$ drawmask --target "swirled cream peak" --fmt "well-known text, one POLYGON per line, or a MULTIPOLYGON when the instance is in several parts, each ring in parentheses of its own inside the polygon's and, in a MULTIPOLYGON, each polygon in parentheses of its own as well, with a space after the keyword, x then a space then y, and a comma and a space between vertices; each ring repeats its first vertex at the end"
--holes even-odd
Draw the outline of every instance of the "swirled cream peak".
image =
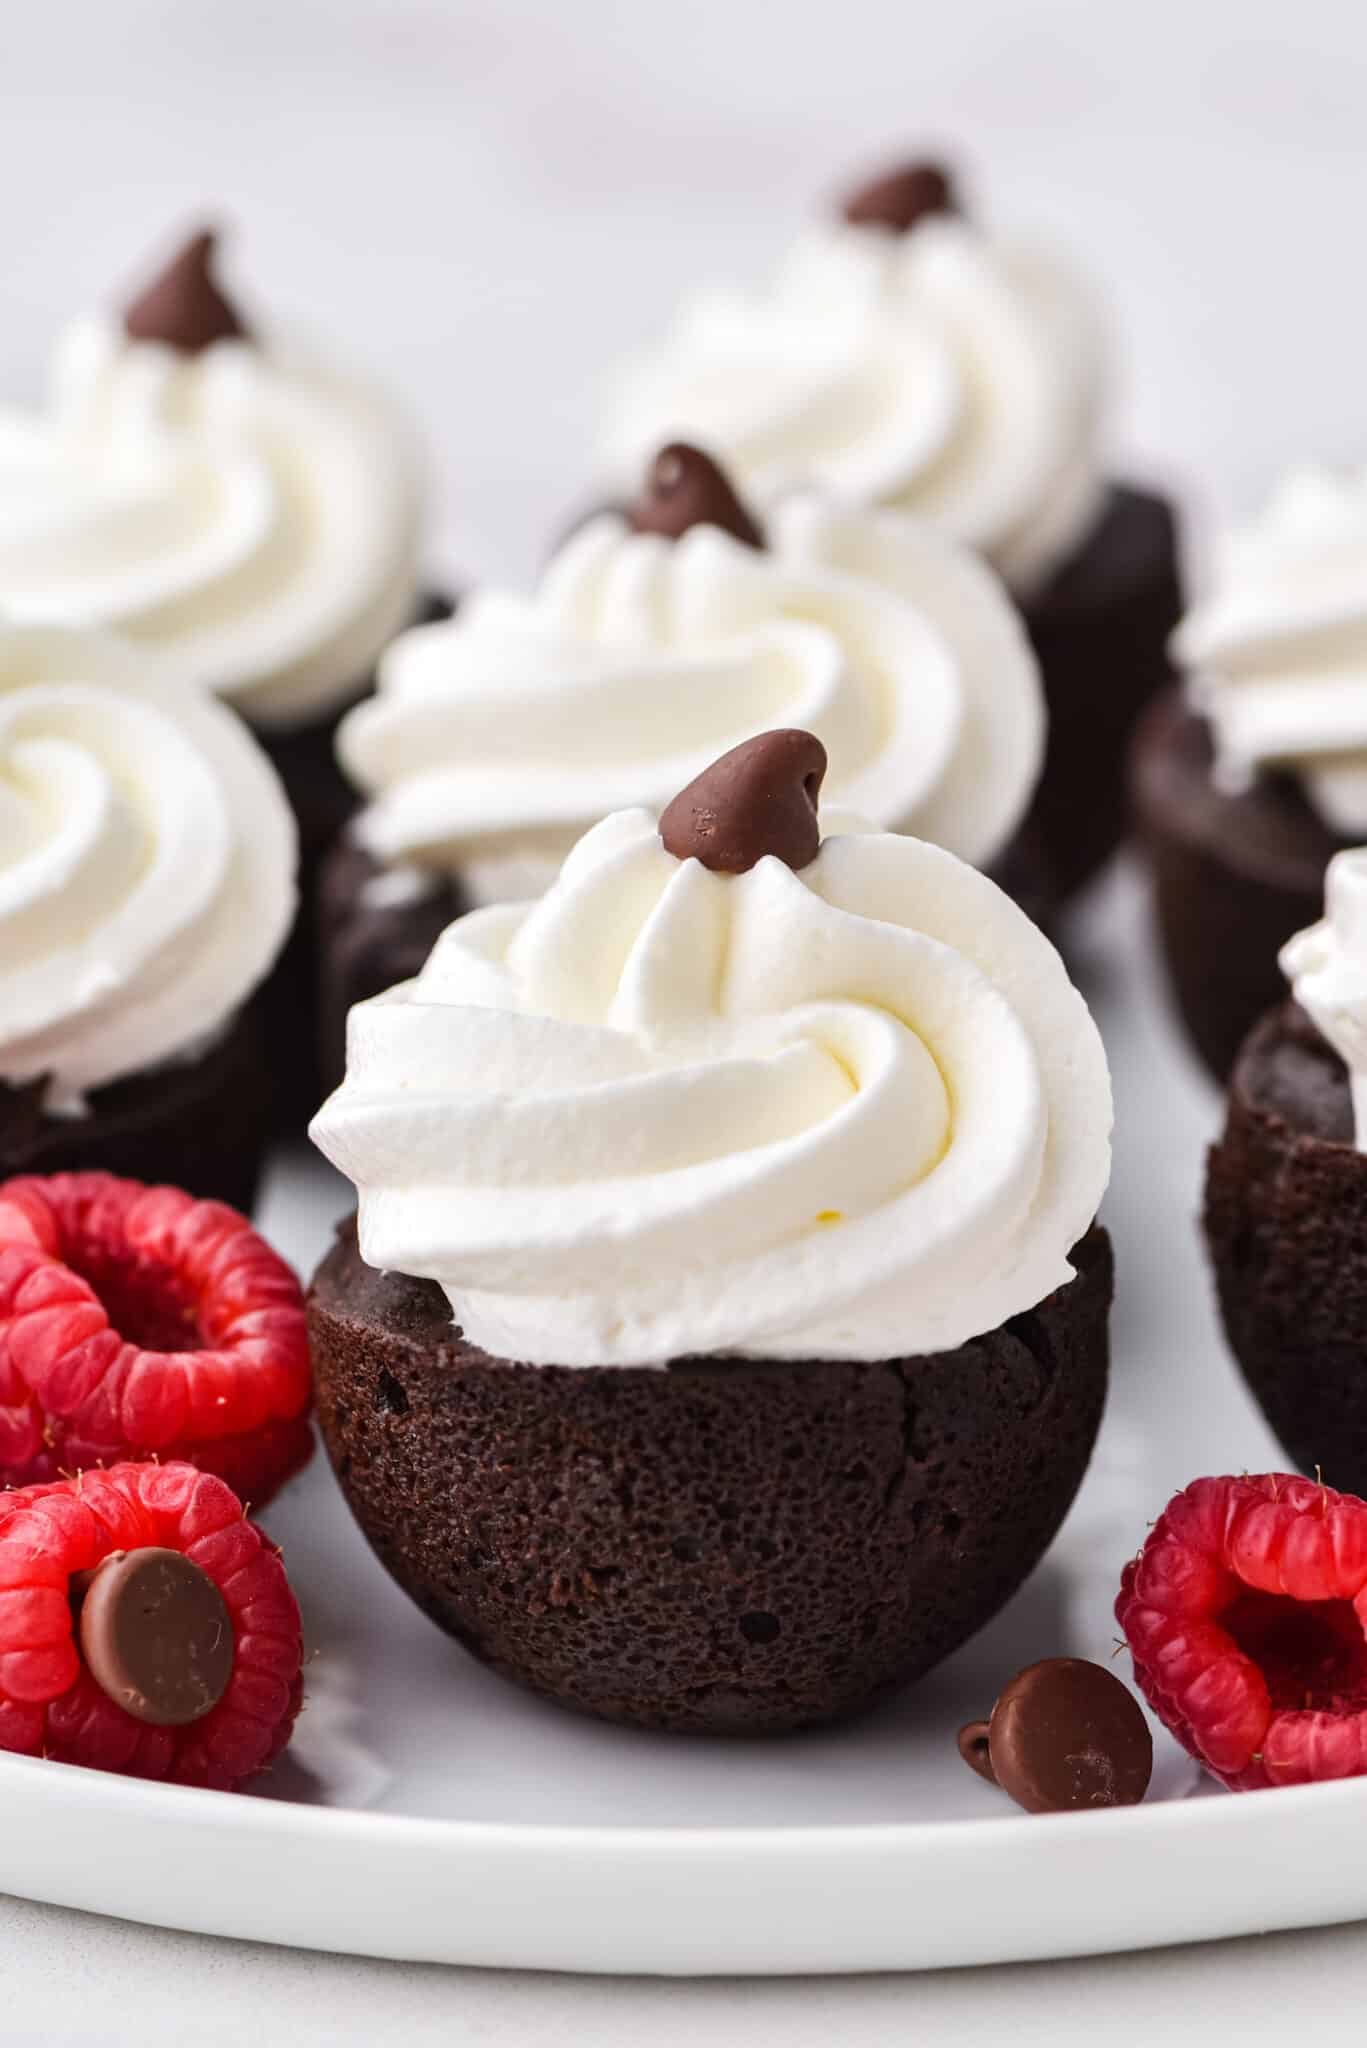
POLYGON ((381 660, 378 694, 350 711, 339 730, 339 759, 368 800, 355 830, 381 861, 460 870, 482 898, 509 893, 498 878, 514 867, 544 888, 581 832, 611 811, 639 803, 658 809, 721 752, 769 726, 810 729, 829 752, 828 799, 856 809, 884 828, 913 830, 982 865, 1002 849, 1026 810, 1042 759, 1045 714, 1035 661, 1012 607, 991 571, 923 526, 806 497, 776 507, 761 550, 705 523, 672 540, 635 531, 615 513, 596 517, 561 549, 532 597, 478 593, 451 622, 409 630, 381 660))
POLYGON ((1193 697, 1213 728, 1218 781, 1233 792, 1246 787, 1266 768, 1285 768, 1296 772, 1311 804, 1330 828, 1346 837, 1367 836, 1367 469, 1339 474, 1326 468, 1304 468, 1286 477, 1255 522, 1226 534, 1217 549, 1210 592, 1182 622, 1174 646, 1191 671, 1193 697))
POLYGON ((915 514, 990 559, 1016 590, 1035 588, 1083 541, 1100 508, 1101 326, 1090 297, 1064 265, 1033 245, 998 239, 954 212, 936 210, 903 234, 871 220, 823 223, 802 234, 767 287, 757 291, 709 290, 686 298, 666 336, 615 380, 602 452, 611 474, 630 477, 652 447, 678 435, 715 449, 751 500, 765 509, 793 487, 819 487, 848 502, 915 514))
MULTIPOLYGON (((259 726, 289 727, 333 710, 361 686, 382 646, 410 617, 417 585, 420 489, 408 433, 371 389, 316 362, 287 343, 228 334, 201 347, 131 336, 114 318, 90 317, 76 322, 60 340, 47 408, 36 414, 0 409, 0 612, 30 624, 106 628, 172 657, 182 672, 223 695, 259 726)), ((204 309, 179 309, 206 333, 204 309)))
POLYGON ((467 1338, 499 1357, 582 1366, 660 1363, 681 1355, 882 1358, 951 1348, 1031 1307, 1070 1278, 1069 1251, 1092 1223, 1109 1171, 1110 1087, 1100 1039, 1055 950, 997 886, 939 847, 871 829, 838 830, 798 873, 770 854, 741 873, 719 873, 668 852, 648 810, 613 814, 581 839, 542 901, 475 911, 449 926, 418 977, 351 1011, 346 1080, 313 1120, 314 1141, 358 1187, 361 1255, 373 1266, 439 1281, 467 1338))
POLYGON ((1324 920, 1293 937, 1281 950, 1280 963, 1297 1000, 1348 1067, 1354 1112, 1357 1150, 1367 1150, 1367 848, 1358 848, 1335 855, 1327 870, 1324 920))
POLYGON ((239 719, 149 654, 105 636, 54 629, 0 626, 0 1078, 18 1084, 46 1077, 45 1107, 56 1113, 80 1109, 88 1091, 191 1053, 229 1020, 267 971, 286 936, 294 913, 295 827, 275 771, 239 719))

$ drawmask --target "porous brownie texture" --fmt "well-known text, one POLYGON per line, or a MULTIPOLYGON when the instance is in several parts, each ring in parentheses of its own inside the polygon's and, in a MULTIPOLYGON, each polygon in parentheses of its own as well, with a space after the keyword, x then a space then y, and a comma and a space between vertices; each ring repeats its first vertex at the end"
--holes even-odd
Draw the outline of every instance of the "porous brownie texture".
POLYGON ((1308 1475, 1321 1468, 1327 1482, 1345 1492, 1367 1494, 1367 1157, 1355 1150, 1349 1081, 1343 1062, 1297 1005, 1288 1001, 1266 1016, 1251 1033, 1231 1076, 1225 1133, 1209 1153, 1204 1218, 1226 1336, 1252 1391, 1293 1463, 1308 1475))
POLYGON ((1230 793, 1216 787, 1210 729, 1174 689, 1152 708, 1136 736, 1132 762, 1133 797, 1152 875, 1155 917, 1163 956, 1179 1013, 1199 1057, 1218 1080, 1225 1080, 1251 1027, 1285 995, 1277 954, 1287 939, 1322 915, 1325 868, 1342 845, 1313 812, 1293 776, 1265 775, 1246 791, 1230 793))
POLYGON ((465 1342, 437 1285, 366 1268, 348 1224, 316 1275, 308 1304, 319 1422, 343 1492, 379 1559, 420 1608, 494 1670, 570 1708, 646 1727, 705 1732, 775 1732, 830 1720, 861 1707, 887 1686, 923 1675, 981 1626, 1023 1582, 1055 1534, 1085 1472, 1105 1401, 1112 1266, 1108 1237, 1095 1227, 1074 1251, 1077 1277, 1034 1310, 952 1352, 876 1363, 683 1359, 662 1370, 542 1367, 499 1361, 465 1342))
POLYGON ((271 1051, 264 1001, 259 997, 241 1011, 225 1033, 193 1060, 172 1062, 91 1092, 85 1116, 49 1116, 41 1109, 45 1083, 10 1086, 0 1080, 0 1181, 16 1175, 101 1170, 151 1185, 171 1183, 198 1197, 220 1200, 249 1215, 255 1200, 272 1116, 271 1051))

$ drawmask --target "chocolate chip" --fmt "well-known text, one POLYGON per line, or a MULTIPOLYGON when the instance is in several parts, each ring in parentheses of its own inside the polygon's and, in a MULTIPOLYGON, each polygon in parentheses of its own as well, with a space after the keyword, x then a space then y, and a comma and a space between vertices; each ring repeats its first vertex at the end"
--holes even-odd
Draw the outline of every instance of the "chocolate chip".
POLYGON ((704 451, 681 441, 667 445, 652 461, 641 492, 630 509, 629 518, 635 531, 676 539, 697 525, 715 525, 752 548, 763 549, 764 535, 721 467, 704 451))
POLYGON ((199 1719, 221 1700, 232 1674, 235 1646, 231 1622, 219 1588, 204 1570, 175 1550, 150 1546, 111 1554, 94 1571, 73 1577, 71 1591, 78 1608, 76 1632, 84 1663, 103 1692, 134 1719, 155 1726, 182 1726, 199 1719))
POLYGON ((773 855, 797 871, 813 861, 821 844, 816 802, 827 765, 826 751, 815 735, 796 729, 780 729, 758 735, 725 753, 673 799, 660 817, 660 834, 668 851, 681 860, 693 857, 713 871, 737 874, 753 868, 765 855, 773 855))
POLYGON ((210 230, 194 234, 162 272, 124 311, 124 330, 131 339, 157 341, 186 354, 196 354, 222 339, 244 336, 247 332, 232 304, 224 297, 211 272, 216 237, 210 230))
POLYGON ((957 1737, 959 1751, 965 1762, 979 1775, 992 1785, 997 1782, 990 1755, 989 1722, 980 1720, 963 1725, 957 1737))
POLYGON ((1001 1693, 986 1727, 986 1750, 980 1748, 984 1723, 970 1723, 959 1733, 959 1751, 979 1774, 993 1778, 1026 1811, 1034 1813, 1083 1810, 1139 1803, 1147 1790, 1152 1770, 1152 1737, 1140 1706, 1123 1682, 1104 1667, 1083 1659, 1051 1658, 1026 1667, 1001 1693))
POLYGON ((950 175, 940 166, 926 161, 913 161, 896 167, 870 180, 847 198, 841 211, 849 223, 878 225, 904 234, 924 219, 937 214, 952 214, 960 211, 950 175))

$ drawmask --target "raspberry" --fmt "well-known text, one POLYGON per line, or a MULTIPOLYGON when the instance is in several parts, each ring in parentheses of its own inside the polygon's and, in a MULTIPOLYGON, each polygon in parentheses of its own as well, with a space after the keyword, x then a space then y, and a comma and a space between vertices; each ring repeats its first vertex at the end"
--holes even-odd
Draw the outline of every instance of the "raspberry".
POLYGON ((100 1172, 13 1179, 0 1185, 0 1484, 24 1485, 121 1459, 185 1460, 221 1476, 259 1508, 312 1454, 309 1357, 301 1289, 291 1272, 236 1210, 168 1187, 147 1187, 100 1172))
POLYGON ((1199 1478, 1172 1500, 1123 1576, 1115 1611, 1132 1653, 1136 1681, 1159 1718, 1193 1756, 1229 1788, 1243 1790, 1367 1774, 1367 1503, 1297 1475, 1199 1478))
POLYGON ((275 1760, 288 1741, 302 1698, 302 1639, 299 1613, 279 1555, 222 1480, 180 1463, 126 1465, 0 1495, 0 1749, 142 1777, 225 1790, 235 1789, 275 1760), (117 1554, 149 1547, 176 1550, 215 1583, 233 1629, 233 1657, 223 1696, 189 1725, 150 1725, 114 1702, 83 1663, 72 1613, 72 1579, 117 1554))

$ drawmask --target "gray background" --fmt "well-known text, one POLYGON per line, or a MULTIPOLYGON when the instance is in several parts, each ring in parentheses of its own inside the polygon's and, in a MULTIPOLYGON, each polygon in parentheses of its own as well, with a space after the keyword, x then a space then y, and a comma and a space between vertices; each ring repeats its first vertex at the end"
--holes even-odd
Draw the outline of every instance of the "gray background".
MULTIPOLYGON (((464 575, 525 573, 584 486, 602 366, 659 325, 682 279, 752 272, 816 195, 905 141, 951 144, 992 218, 1056 231, 1109 288, 1124 361, 1114 408, 1117 453, 1178 485, 1199 516, 1248 504, 1285 458, 1367 455, 1367 266, 1363 261, 1367 18, 1358 6, 1160 0, 1143 8, 990 0, 932 8, 901 0, 699 0, 608 5, 601 0, 273 0, 103 0, 91 5, 27 3, 0 11, 0 377, 15 396, 38 391, 51 332, 70 311, 135 279, 170 228, 206 212, 237 229, 230 263, 248 298, 382 368, 406 393, 432 447, 441 558, 464 575)), ((1367 1983, 1367 1941, 1354 1929, 1143 1957, 918 1979, 783 1985, 610 1984, 399 1967, 235 1947, 0 1901, 0 1985, 15 2038, 59 2042, 272 2041, 681 2042, 708 2033, 720 2043, 1041 2040, 1177 2041, 1208 2025, 1213 2039, 1280 2040, 1296 2014, 1349 2007, 1367 1983)))

